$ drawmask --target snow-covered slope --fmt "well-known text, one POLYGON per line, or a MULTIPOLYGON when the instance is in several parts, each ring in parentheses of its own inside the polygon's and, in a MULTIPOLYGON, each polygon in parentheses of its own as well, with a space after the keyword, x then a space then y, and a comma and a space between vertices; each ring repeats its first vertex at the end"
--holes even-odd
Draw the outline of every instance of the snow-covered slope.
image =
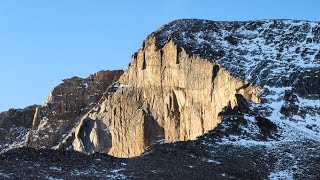
POLYGON ((177 45, 186 49, 190 55, 196 55, 206 59, 214 61, 220 64, 238 77, 242 77, 252 83, 260 85, 276 85, 285 83, 284 81, 294 82, 295 77, 289 77, 297 72, 303 72, 309 69, 319 69, 320 65, 320 22, 313 22, 293 20, 269 20, 236 22, 220 22, 205 20, 178 20, 165 25, 157 31, 152 34, 157 38, 158 48, 163 47, 168 38, 172 38, 177 45))

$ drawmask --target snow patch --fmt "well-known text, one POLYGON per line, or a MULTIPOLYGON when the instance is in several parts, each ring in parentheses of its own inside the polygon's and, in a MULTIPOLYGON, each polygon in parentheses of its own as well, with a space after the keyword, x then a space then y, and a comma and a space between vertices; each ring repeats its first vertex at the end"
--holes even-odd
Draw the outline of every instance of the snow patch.
POLYGON ((272 172, 269 177, 270 179, 271 180, 292 180, 293 178, 293 174, 292 172, 287 170, 283 170, 283 171, 272 172))

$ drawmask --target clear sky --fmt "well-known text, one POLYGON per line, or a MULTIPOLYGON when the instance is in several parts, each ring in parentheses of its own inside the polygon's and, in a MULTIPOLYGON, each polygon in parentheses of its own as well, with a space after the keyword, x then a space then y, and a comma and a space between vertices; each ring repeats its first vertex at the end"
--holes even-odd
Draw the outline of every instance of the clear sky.
POLYGON ((60 83, 62 79, 74 76, 86 77, 90 74, 103 69, 125 69, 129 63, 131 55, 139 48, 146 36, 164 24, 176 19, 185 18, 198 18, 214 20, 248 20, 276 18, 280 19, 299 19, 315 21, 320 21, 319 9, 320 5, 320 0, 163 0, 159 1, 151 0, 92 0, 0 0, 0 111, 6 110, 11 107, 20 108, 33 104, 41 104, 46 98, 52 88, 60 83))

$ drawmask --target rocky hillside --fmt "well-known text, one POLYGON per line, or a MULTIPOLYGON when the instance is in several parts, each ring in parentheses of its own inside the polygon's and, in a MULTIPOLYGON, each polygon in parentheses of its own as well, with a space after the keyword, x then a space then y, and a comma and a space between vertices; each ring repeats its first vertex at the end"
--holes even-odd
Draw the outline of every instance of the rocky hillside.
POLYGON ((108 87, 114 83, 122 75, 123 71, 101 71, 92 75, 85 79, 74 77, 73 78, 64 80, 62 84, 53 89, 45 103, 37 109, 33 120, 32 129, 27 135, 25 143, 26 146, 36 148, 51 148, 59 144, 69 131, 79 122, 81 117, 94 107, 99 101, 108 87))
MULTIPOLYGON (((97 74, 87 79, 72 78, 55 88, 45 104, 37 108, 32 123, 32 129, 28 134, 24 145, 29 147, 55 149, 58 151, 23 149, 10 151, 0 157, 2 164, 8 164, 15 159, 25 159, 24 153, 34 156, 43 153, 53 155, 56 151, 65 161, 54 162, 51 169, 43 169, 42 164, 49 164, 48 159, 42 156, 31 163, 41 164, 37 169, 39 177, 48 178, 52 177, 77 178, 155 178, 179 178, 183 177, 209 179, 214 176, 218 179, 319 179, 320 111, 320 23, 294 20, 270 20, 235 22, 221 22, 191 19, 173 21, 148 36, 139 50, 132 57, 128 69, 124 72, 112 72, 110 76, 97 74), (83 156, 87 158, 83 162, 86 166, 68 167, 74 162, 65 150, 73 150, 83 152, 87 154, 102 153, 129 159, 114 159, 106 156, 96 159, 96 155, 86 156, 75 153, 74 157, 83 156), (168 161, 174 169, 167 169, 168 161)), ((3 177, 19 177, 5 167, 1 167, 3 177)))
POLYGON ((51 148, 58 144, 75 125, 79 122, 81 117, 88 112, 91 108, 95 106, 101 98, 108 87, 114 83, 124 72, 120 70, 118 71, 101 71, 94 74, 85 79, 74 77, 66 79, 51 92, 46 102, 45 102, 40 106, 34 105, 21 110, 10 109, 9 111, 0 114, 0 151, 22 146, 26 146, 34 148, 51 148))
POLYGON ((14 148, 21 147, 25 139, 27 133, 31 130, 33 118, 37 107, 39 106, 35 105, 33 106, 27 107, 24 109, 11 109, 5 112, 0 113, 0 152, 5 149, 9 149, 14 148))

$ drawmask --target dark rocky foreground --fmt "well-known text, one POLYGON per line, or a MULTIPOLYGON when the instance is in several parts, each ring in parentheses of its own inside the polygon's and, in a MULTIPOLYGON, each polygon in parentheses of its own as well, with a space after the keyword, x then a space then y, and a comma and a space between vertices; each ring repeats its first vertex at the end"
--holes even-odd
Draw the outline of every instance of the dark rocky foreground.
POLYGON ((236 119, 227 119, 214 131, 208 133, 194 141, 178 142, 170 144, 164 144, 160 142, 148 148, 145 154, 141 156, 128 159, 116 158, 103 154, 86 155, 78 152, 58 150, 36 150, 29 148, 14 149, 0 155, 0 178, 3 179, 270 179, 319 179, 320 159, 320 147, 317 141, 302 138, 294 141, 285 141, 278 135, 282 132, 281 128, 274 132, 274 129, 267 128, 257 121, 250 125, 241 115, 236 119), (271 135, 267 141, 255 141, 255 139, 265 135, 260 133, 256 134, 247 134, 245 129, 252 125, 256 125, 261 131, 271 135))

